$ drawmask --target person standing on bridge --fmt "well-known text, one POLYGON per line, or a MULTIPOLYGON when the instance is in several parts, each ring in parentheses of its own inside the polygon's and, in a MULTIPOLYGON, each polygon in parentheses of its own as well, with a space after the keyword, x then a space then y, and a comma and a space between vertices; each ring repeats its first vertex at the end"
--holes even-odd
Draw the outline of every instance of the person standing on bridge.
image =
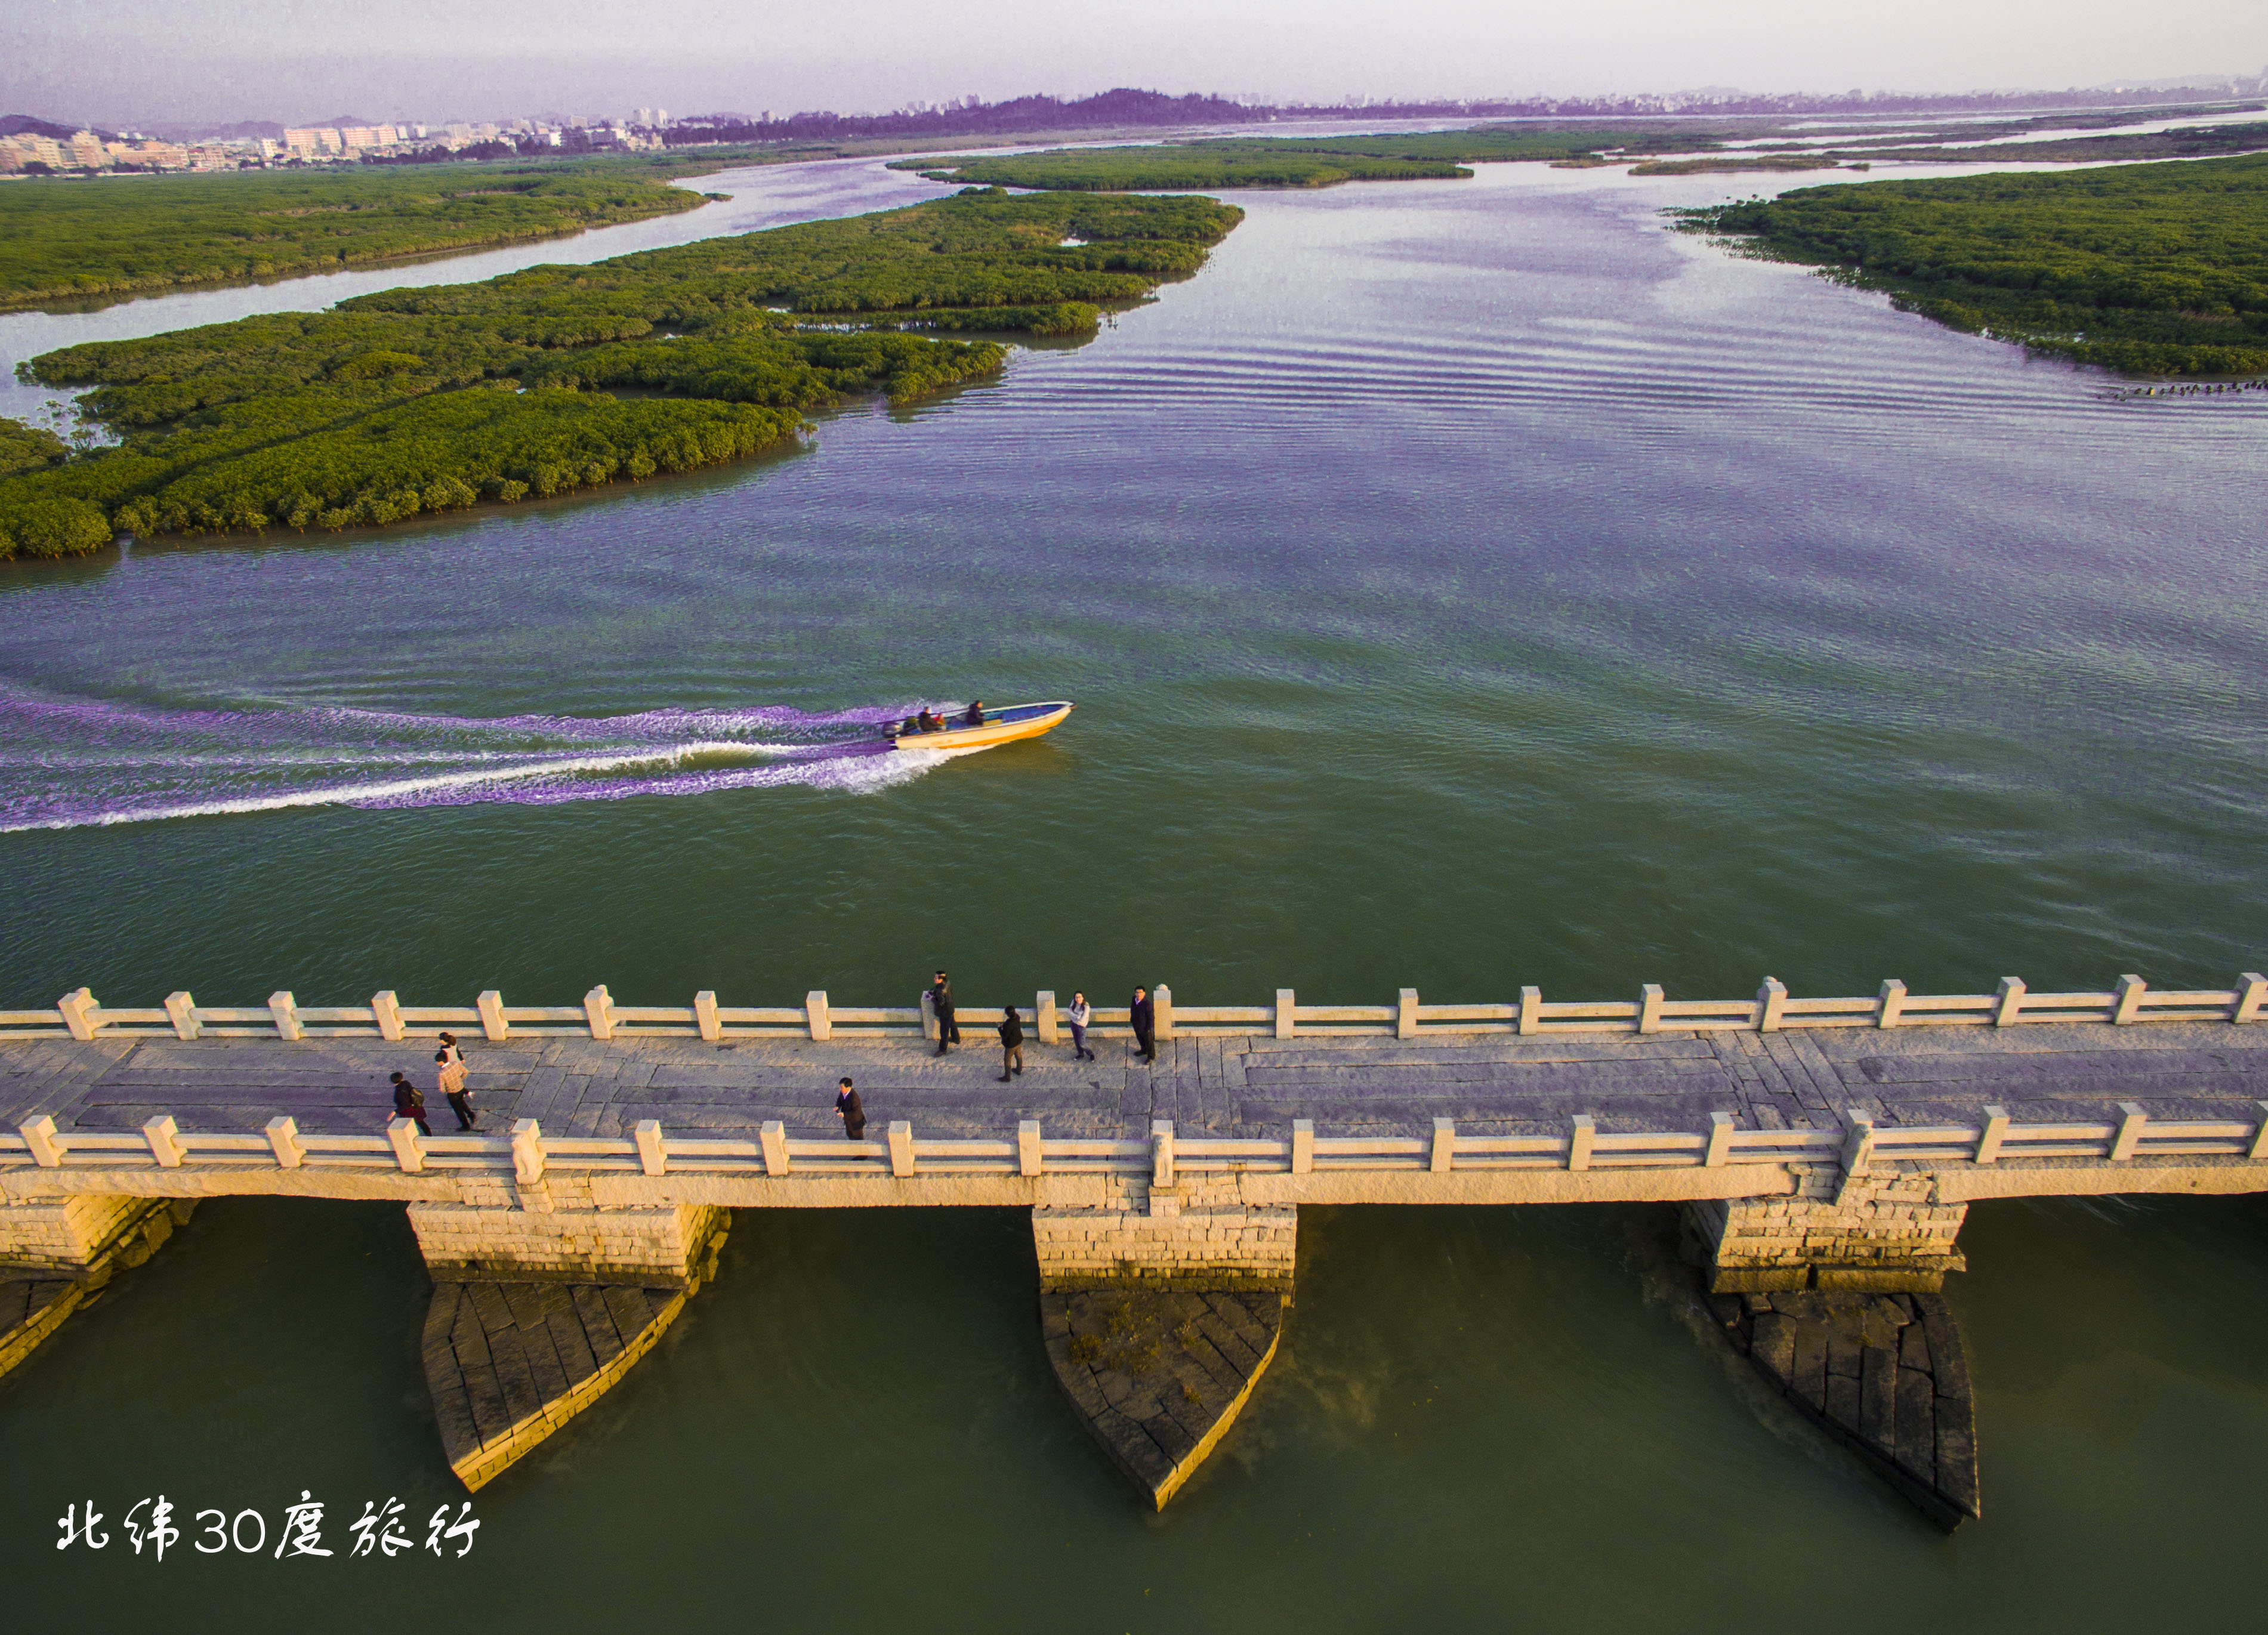
POLYGON ((954 999, 947 973, 939 968, 929 993, 932 1012, 938 1026, 938 1057, 945 1056, 949 1045, 961 1042, 955 1018, 954 999))
POLYGON ((838 1117, 842 1118, 846 1139, 859 1142, 865 1138, 865 1119, 861 1101, 854 1087, 852 1079, 847 1077, 839 1080, 836 1108, 838 1117))
POLYGON ((1016 1008, 1012 1005, 1005 1008, 1004 1020, 998 1029, 1004 1052, 1004 1072, 999 1077, 999 1082, 1009 1082, 1012 1077, 1023 1072, 1020 1047, 1025 1038, 1016 1008))
POLYGON ((427 1120, 426 1106, 422 1090, 400 1072, 391 1073, 394 1106, 394 1116, 411 1120, 423 1135, 430 1137, 432 1133, 427 1120))
POLYGON ((460 1132, 475 1127, 477 1116, 472 1106, 467 1086, 467 1068, 460 1052, 454 1051, 450 1044, 445 1043, 436 1055, 438 1086, 458 1119, 460 1132))
POLYGON ((1088 1049, 1086 1043, 1086 1032, 1093 1019, 1093 1010, 1082 991, 1075 991, 1065 1015, 1071 1030, 1075 1059, 1094 1060, 1094 1053, 1088 1049))
POLYGON ((1154 1007, 1145 988, 1138 986, 1134 990, 1130 1006, 1130 1016, 1139 1055, 1145 1063, 1154 1064, 1156 1057, 1154 1036, 1154 1007))

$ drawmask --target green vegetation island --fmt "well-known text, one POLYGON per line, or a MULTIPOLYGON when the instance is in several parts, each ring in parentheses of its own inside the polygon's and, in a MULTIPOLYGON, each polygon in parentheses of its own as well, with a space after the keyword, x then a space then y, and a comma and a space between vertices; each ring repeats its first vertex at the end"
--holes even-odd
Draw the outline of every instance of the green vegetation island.
POLYGON ((288 277, 537 240, 696 209, 706 195, 669 184, 673 179, 781 157, 720 151, 709 153, 306 171, 279 170, 87 180, 22 180, 0 188, 0 309, 94 305, 192 286, 288 277))
POLYGON ((1057 335, 1093 332, 1105 304, 1136 302, 1197 269, 1243 213, 1211 199, 1024 196, 976 189, 906 209, 699 242, 584 266, 541 266, 475 284, 397 289, 351 299, 328 312, 276 313, 139 339, 74 346, 32 359, 24 372, 44 386, 92 387, 81 408, 122 441, 67 460, 12 422, 0 445, 20 467, 0 480, 0 556, 61 556, 100 549, 121 532, 147 536, 282 527, 340 529, 699 468, 792 441, 808 429, 804 412, 871 390, 898 402, 1000 369, 1006 350, 992 339, 950 340, 918 331, 1057 335))
POLYGON ((2134 376, 2232 376, 2268 371, 2268 155, 2121 166, 2053 174, 2006 173, 1808 188, 1763 200, 1674 212, 1686 229, 1737 238, 1756 256, 1815 266, 1849 285, 1889 292, 1895 305, 1955 328, 2134 376))
POLYGON ((891 167, 915 171, 932 180, 1057 191, 1127 192, 1239 188, 1318 188, 1349 181, 1470 178, 1469 163, 1596 160, 1602 151, 1643 151, 1712 144, 1713 137, 1688 131, 1543 130, 1483 128, 1462 131, 1307 138, 1226 138, 1187 143, 1049 151, 1010 156, 945 156, 895 161, 891 167))

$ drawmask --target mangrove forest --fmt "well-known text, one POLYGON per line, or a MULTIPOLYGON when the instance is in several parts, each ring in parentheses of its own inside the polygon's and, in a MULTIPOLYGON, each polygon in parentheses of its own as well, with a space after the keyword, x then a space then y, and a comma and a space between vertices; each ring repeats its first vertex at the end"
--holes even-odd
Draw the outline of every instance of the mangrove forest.
MULTIPOLYGON (((1059 150, 998 157, 949 156, 895 161, 892 167, 916 171, 931 180, 1058 191, 1123 192, 1241 188, 1317 188, 1349 181, 1469 178, 1472 162, 1563 161, 1595 158, 1602 150, 1646 151, 1666 138, 1662 132, 1501 129, 1484 128, 1474 130, 1305 138, 1226 138, 1177 144, 1059 150)), ((1682 132, 1669 139, 1682 151, 1710 141, 1682 132)))
POLYGON ((2268 155, 2043 173, 2005 173, 1809 188, 1764 199, 1676 212, 1689 229, 1739 237, 1754 254, 1819 267, 1844 283, 1888 292, 1896 305, 1953 328, 2137 376, 2224 376, 2268 372, 2268 155))
POLYGON ((1243 213, 1209 199, 1012 196, 994 188, 853 218, 794 225, 575 266, 540 266, 479 284, 391 290, 343 302, 328 312, 270 314, 135 340, 87 343, 42 355, 26 367, 41 385, 90 388, 79 408, 120 441, 56 463, 27 442, 18 474, 0 478, 0 555, 58 555, 99 548, 122 531, 143 535, 287 527, 338 529, 711 465, 797 438, 809 412, 854 393, 883 392, 895 403, 1000 369, 1006 350, 988 335, 1077 335, 1095 329, 1105 305, 1133 302, 1194 271, 1243 213))
POLYGON ((196 285, 296 276, 395 260, 457 254, 698 209, 704 195, 667 184, 671 179, 747 161, 729 152, 408 166, 172 174, 124 180, 19 181, 0 188, 0 310, 61 304, 88 305, 196 285))

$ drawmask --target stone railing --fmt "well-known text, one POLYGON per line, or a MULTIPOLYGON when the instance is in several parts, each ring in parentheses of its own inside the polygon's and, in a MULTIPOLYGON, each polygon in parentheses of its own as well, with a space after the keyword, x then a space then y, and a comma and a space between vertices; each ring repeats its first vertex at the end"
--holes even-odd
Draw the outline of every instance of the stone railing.
MULTIPOLYGON (((1546 1002, 1536 987, 1522 987, 1516 1003, 1425 1005, 1415 989, 1403 989, 1393 1005, 1299 1005, 1292 990, 1278 990, 1271 1006, 1177 1006, 1167 985, 1154 990, 1156 1037, 1224 1035, 1418 1037, 1447 1035, 1638 1034, 2091 1022, 2118 1026, 2162 1021, 2259 1023, 2268 1009, 2268 976, 2246 972, 2232 990, 2153 990, 2139 976, 2122 976, 2111 991, 2040 993, 2007 976, 1992 994, 1916 995, 1891 978, 1871 998, 1796 998, 1769 976, 1752 999, 1671 1000, 1659 984, 1644 984, 1635 1002, 1546 1002)), ((603 1040, 676 1036, 712 1042, 781 1037, 824 1040, 936 1034, 926 995, 917 1007, 836 1007, 823 990, 808 993, 800 1007, 725 1007, 706 990, 688 1007, 618 1005, 602 983, 573 1006, 507 1006, 497 991, 481 992, 473 1006, 403 1006, 394 991, 379 991, 365 1005, 304 1006, 288 991, 273 993, 263 1006, 202 1007, 187 991, 169 994, 161 1008, 106 1008, 83 986, 47 1010, 0 1011, 0 1039, 67 1036, 77 1040, 154 1035, 298 1040, 326 1037, 431 1038, 446 1027, 476 1031, 493 1042, 517 1037, 568 1035, 603 1040)), ((1058 1043, 1064 1026, 1054 991, 1041 991, 1027 1012, 1041 1043, 1058 1043)), ((1123 1037, 1130 1031, 1127 1008, 1096 1008, 1092 1033, 1123 1037)), ((998 1007, 960 1007, 957 1019, 973 1025, 998 1024, 1005 1013, 998 1007)))
POLYGON ((1593 1114, 1573 1116, 1565 1134, 1461 1135, 1452 1119, 1434 1118, 1426 1138, 1317 1137, 1311 1120, 1294 1120, 1288 1139, 1179 1138, 1169 1120, 1154 1122, 1148 1140, 1044 1138, 1038 1120, 1020 1121, 1013 1139, 917 1139, 909 1121, 890 1122, 884 1140, 793 1139, 778 1120, 762 1123, 752 1139, 668 1134, 658 1120, 639 1121, 629 1138, 547 1137, 536 1120, 518 1120, 510 1136, 423 1135, 410 1120, 391 1118, 382 1135, 303 1133, 291 1116, 274 1117, 258 1132, 184 1131, 171 1114, 152 1117, 136 1133, 63 1130, 45 1115, 0 1138, 0 1167, 61 1169, 344 1168, 419 1174, 482 1170, 534 1184, 549 1172, 896 1177, 959 1175, 1147 1174, 1155 1186, 1173 1187, 1177 1171, 1273 1173, 1704 1167, 1796 1162, 1835 1166, 1849 1175, 1896 1162, 1986 1166, 2024 1159, 2095 1160, 2118 1165, 2139 1159, 2213 1156, 2268 1163, 2268 1101, 2257 1120, 2161 1121, 2125 1102, 2117 1123, 2014 1123, 2001 1108, 1986 1106, 1982 1125, 1883 1126, 1853 1108, 1837 1130, 1742 1130, 1732 1113, 1712 1112, 1705 1131, 1606 1131, 1593 1114))

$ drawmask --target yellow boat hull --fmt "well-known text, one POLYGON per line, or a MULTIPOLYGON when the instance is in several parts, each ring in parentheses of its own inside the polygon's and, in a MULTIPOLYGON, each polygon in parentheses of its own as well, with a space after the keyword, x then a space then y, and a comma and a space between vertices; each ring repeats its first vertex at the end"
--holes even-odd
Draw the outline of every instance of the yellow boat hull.
POLYGON ((990 712, 983 726, 953 725, 937 732, 895 734, 891 742, 899 749, 940 751, 984 748, 1042 735, 1062 723, 1076 706, 1068 701, 1045 705, 1042 713, 1027 714, 1036 706, 1013 706, 998 712, 990 712), (993 714, 1010 718, 993 720, 993 714))

